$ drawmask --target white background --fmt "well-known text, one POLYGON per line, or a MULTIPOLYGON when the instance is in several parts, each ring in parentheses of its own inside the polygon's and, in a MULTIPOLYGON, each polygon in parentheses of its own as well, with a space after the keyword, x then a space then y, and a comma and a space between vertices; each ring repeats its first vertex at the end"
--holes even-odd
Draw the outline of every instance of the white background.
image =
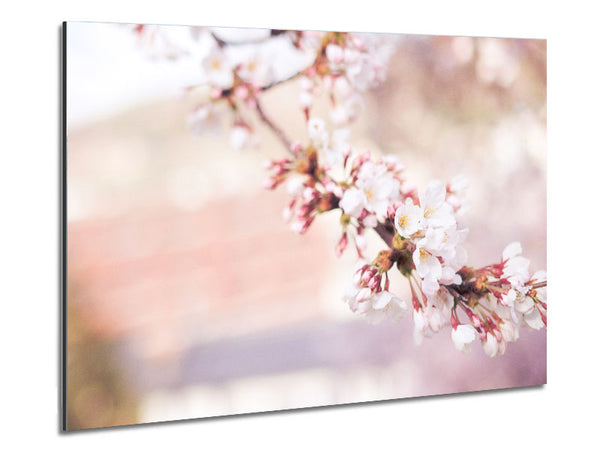
POLYGON ((88 5, 78 1, 18 2, 5 3, 2 10, 0 90, 1 132, 2 141, 0 279, 2 366, 0 390, 0 446, 4 448, 120 448, 129 447, 170 448, 191 447, 234 448, 408 448, 461 447, 508 448, 555 445, 589 448, 597 445, 598 353, 598 229, 598 84, 600 79, 597 16, 592 2, 571 1, 559 7, 544 2, 503 0, 484 5, 481 1, 419 2, 417 6, 379 0, 370 0, 347 9, 337 5, 352 2, 312 1, 269 3, 265 1, 186 2, 175 0, 132 2, 105 0, 88 5), (309 29, 318 29, 548 38, 549 126, 549 296, 548 383, 546 387, 300 411, 65 434, 58 434, 58 276, 59 112, 59 28, 62 20, 81 20, 309 29))

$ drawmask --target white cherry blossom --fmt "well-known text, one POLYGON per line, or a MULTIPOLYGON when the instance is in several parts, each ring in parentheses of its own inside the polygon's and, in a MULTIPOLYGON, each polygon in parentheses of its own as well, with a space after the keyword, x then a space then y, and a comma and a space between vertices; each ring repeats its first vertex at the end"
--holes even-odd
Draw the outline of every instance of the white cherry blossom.
POLYGON ((420 207, 422 208, 425 222, 427 226, 446 227, 451 226, 455 223, 455 219, 453 215, 451 206, 446 202, 445 202, 446 190, 445 186, 439 181, 431 181, 424 191, 419 191, 419 197, 420 207))
POLYGON ((214 85, 224 89, 232 86, 234 78, 233 77, 233 68, 228 60, 222 50, 215 46, 209 54, 203 61, 203 67, 209 82, 214 85))
POLYGON ((243 126, 235 126, 232 130, 230 136, 230 144, 233 148, 237 150, 241 150, 251 146, 255 144, 254 137, 252 133, 247 127, 243 126))
POLYGON ((218 133, 221 129, 221 117, 216 111, 212 103, 208 102, 199 106, 192 112, 188 118, 188 122, 191 127, 193 132, 199 135, 207 133, 218 133))
POLYGON ((357 218, 361 215, 363 210, 378 216, 386 216, 388 205, 399 197, 400 189, 400 184, 387 169, 385 164, 366 161, 362 165, 359 171, 355 186, 350 188, 345 191, 339 205, 345 213, 357 218))
POLYGON ((378 323, 386 319, 391 320, 398 320, 404 317, 404 316, 409 310, 408 304, 403 300, 384 290, 384 291, 375 294, 371 297, 369 306, 370 308, 363 313, 371 323, 378 323))
POLYGON ((347 156, 351 153, 352 149, 349 143, 350 131, 348 128, 342 128, 334 131, 332 134, 329 146, 325 150, 325 155, 327 163, 330 169, 334 169, 339 167, 347 156))
POLYGON ((273 81, 274 77, 273 73, 274 71, 272 66, 268 62, 266 58, 259 49, 255 49, 244 60, 239 66, 237 73, 243 79, 255 85, 265 85, 273 81))
POLYGON ((363 316, 368 321, 374 324, 379 323, 384 320, 392 320, 397 321, 404 317, 409 310, 407 302, 399 298, 386 290, 374 293, 370 289, 358 287, 356 283, 352 283, 344 292, 343 298, 353 312, 363 316))
POLYGON ((428 325, 428 322, 426 317, 422 310, 419 311, 413 310, 413 321, 414 325, 413 334, 413 339, 416 345, 420 345, 422 342, 424 337, 428 337, 432 335, 432 333, 428 325))
POLYGON ((529 313, 524 314, 523 318, 525 322, 529 327, 533 329, 538 330, 544 327, 544 323, 541 316, 540 312, 537 308, 533 308, 529 313))
POLYGON ((329 138, 329 134, 324 120, 318 117, 314 117, 309 120, 308 125, 308 129, 309 137, 314 145, 318 148, 323 148, 328 145, 329 138))
POLYGON ((500 331, 504 340, 508 342, 512 342, 517 340, 519 336, 519 330, 517 326, 514 322, 506 320, 502 320, 499 325, 500 331))
POLYGON ((466 353, 470 351, 471 343, 475 340, 476 336, 476 332, 472 325, 458 325, 457 327, 452 329, 451 335, 453 342, 455 346, 458 350, 466 353))
POLYGON ((486 339, 483 345, 484 352, 485 352, 487 356, 491 357, 495 357, 498 353, 499 349, 498 342, 495 337, 492 333, 488 332, 486 335, 486 339))
POLYGON ((353 187, 348 189, 344 192, 343 196, 339 204, 345 213, 351 216, 355 217, 359 217, 363 209, 366 202, 366 197, 363 191, 357 188, 353 187))
POLYGON ((424 247, 420 245, 421 241, 417 245, 415 250, 413 253, 413 260, 417 273, 422 279, 422 288, 426 295, 431 295, 435 294, 439 287, 439 282, 438 282, 442 275, 442 266, 438 258, 431 253, 424 247))
POLYGON ((356 182, 356 186, 363 191, 365 199, 364 208, 380 216, 386 215, 388 205, 399 197, 400 186, 398 181, 387 170, 386 164, 377 164, 370 161, 364 163, 359 171, 358 178, 356 182))
POLYGON ((333 44, 328 44, 325 50, 327 58, 332 68, 337 69, 341 67, 343 63, 344 57, 344 50, 339 45, 333 44))
POLYGON ((414 205, 412 199, 408 198, 396 211, 394 221, 397 232, 404 238, 409 238, 414 234, 421 230, 423 225, 423 218, 424 220, 422 209, 418 206, 414 205))
POLYGON ((305 178, 300 176, 293 176, 288 179, 286 186, 288 194, 293 197, 297 197, 301 195, 304 189, 305 185, 305 178))
POLYGON ((514 286, 522 286, 529 278, 529 270, 530 261, 524 257, 520 256, 522 252, 521 244, 518 242, 514 242, 505 247, 502 255, 504 264, 503 271, 503 276, 514 286))

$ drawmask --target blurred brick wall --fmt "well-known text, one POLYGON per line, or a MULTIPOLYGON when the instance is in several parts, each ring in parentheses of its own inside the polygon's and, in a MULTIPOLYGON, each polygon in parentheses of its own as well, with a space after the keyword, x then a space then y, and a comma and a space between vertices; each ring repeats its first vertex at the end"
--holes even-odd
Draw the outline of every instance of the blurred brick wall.
POLYGON ((317 227, 301 237, 295 236, 282 223, 280 205, 284 204, 283 195, 264 193, 255 198, 239 200, 231 199, 209 204, 192 213, 166 209, 144 214, 130 213, 126 217, 77 222, 69 225, 68 255, 69 265, 69 282, 79 286, 78 297, 71 300, 81 304, 84 318, 96 332, 110 339, 116 339, 132 333, 146 337, 149 354, 155 352, 177 353, 192 343, 195 338, 210 339, 288 325, 314 316, 320 309, 317 295, 306 295, 318 291, 325 281, 324 269, 331 252, 330 245, 317 227))

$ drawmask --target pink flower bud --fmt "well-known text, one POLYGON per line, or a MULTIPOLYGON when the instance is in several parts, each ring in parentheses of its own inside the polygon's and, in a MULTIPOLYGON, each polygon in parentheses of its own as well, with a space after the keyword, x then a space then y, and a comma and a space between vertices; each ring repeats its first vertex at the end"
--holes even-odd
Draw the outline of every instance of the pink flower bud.
POLYGON ((306 217, 309 216, 313 208, 308 205, 304 204, 303 203, 296 211, 296 216, 301 219, 306 217))
POLYGON ((482 323, 479 317, 470 310, 466 308, 466 312, 471 322, 475 328, 481 328, 483 324, 482 323))
POLYGON ((387 214, 389 219, 394 220, 396 210, 393 205, 388 205, 387 210, 387 214))
POLYGON ((368 286, 371 290, 375 290, 376 288, 380 286, 381 278, 382 277, 378 274, 369 279, 368 286))
POLYGON ((494 336, 498 342, 501 342, 503 340, 502 335, 500 331, 497 327, 494 327, 493 332, 494 336))
POLYGON ((313 221, 315 217, 316 216, 311 216, 313 217, 308 217, 305 221, 300 232, 302 234, 306 232, 313 221))
POLYGON ((347 234, 348 233, 344 232, 335 249, 337 257, 341 256, 347 247, 348 241, 347 234))
POLYGON ((451 315, 451 325, 454 330, 456 330, 457 327, 460 323, 457 318, 455 314, 455 311, 453 311, 451 315))
POLYGON ((487 335, 486 331, 482 328, 479 328, 475 327, 479 338, 481 341, 485 341, 487 336, 487 335))
POLYGON ((375 274, 376 273, 376 269, 372 268, 368 268, 368 269, 364 271, 361 279, 363 283, 368 283, 375 274))

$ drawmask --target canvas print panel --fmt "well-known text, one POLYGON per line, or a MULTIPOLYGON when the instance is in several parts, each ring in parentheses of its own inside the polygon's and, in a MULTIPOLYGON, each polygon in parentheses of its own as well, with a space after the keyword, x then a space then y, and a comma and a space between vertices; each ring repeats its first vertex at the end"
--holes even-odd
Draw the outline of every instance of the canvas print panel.
POLYGON ((67 191, 66 380, 66 429, 73 430, 546 384, 546 42, 541 40, 195 27, 73 22, 66 24, 66 181, 67 191))

